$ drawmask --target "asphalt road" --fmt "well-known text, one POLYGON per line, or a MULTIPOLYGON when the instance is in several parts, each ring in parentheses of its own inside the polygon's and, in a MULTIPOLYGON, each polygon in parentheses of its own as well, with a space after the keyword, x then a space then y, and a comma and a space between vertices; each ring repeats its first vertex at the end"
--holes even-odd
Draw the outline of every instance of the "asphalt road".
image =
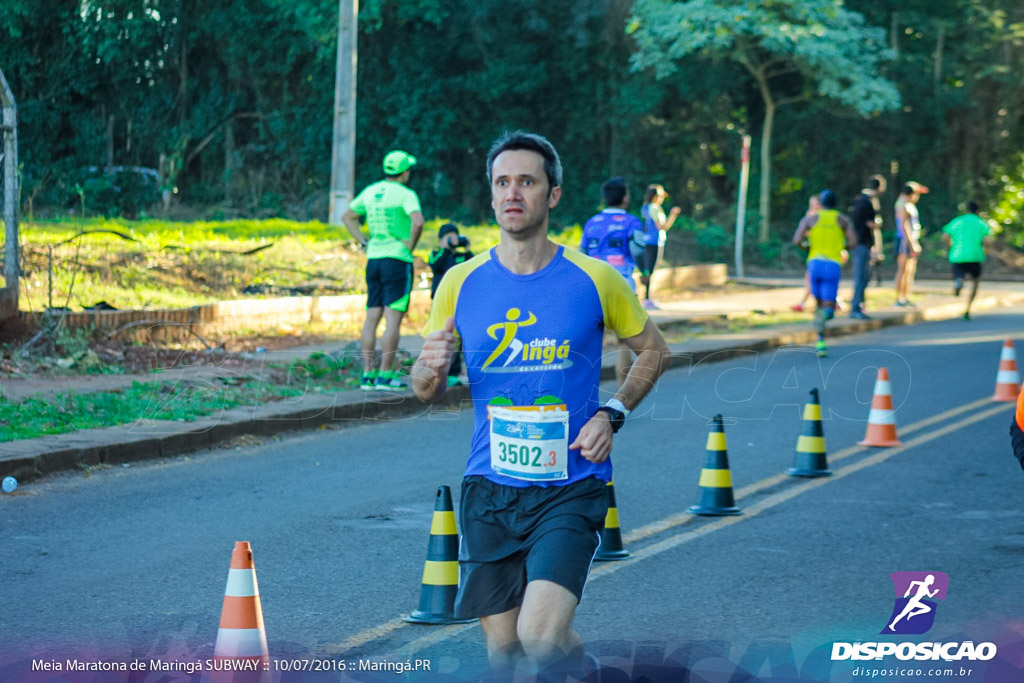
MULTIPOLYGON (((877 640, 893 609, 895 571, 939 571, 949 575, 949 592, 937 609, 933 629, 917 640, 995 642, 1001 654, 991 662, 972 663, 974 680, 1002 680, 1004 667, 1024 667, 1024 605, 1020 568, 1024 555, 1024 476, 1009 450, 1010 404, 990 403, 1002 341, 1024 330, 1024 307, 958 320, 924 324, 833 341, 829 358, 819 360, 808 348, 792 348, 669 372, 615 440, 615 489, 630 561, 596 564, 575 624, 601 662, 637 676, 640 665, 681 664, 711 680, 729 680, 736 666, 775 681, 800 673, 821 680, 851 680, 852 662, 828 662, 831 643, 877 640), (696 502, 710 417, 725 416, 729 458, 740 517, 696 518, 685 511, 696 502), (820 388, 832 477, 808 480, 784 476, 793 461, 803 405, 811 388, 820 388), (889 368, 902 447, 885 449, 859 448, 879 366, 889 368)), ((478 626, 414 627, 397 619, 417 606, 436 486, 449 484, 456 496, 472 425, 468 411, 298 434, 270 441, 92 473, 54 477, 0 497, 0 547, 2 551, 0 679, 7 680, 35 656, 202 659, 212 652, 232 546, 236 540, 252 541, 271 655, 285 659, 344 661, 427 658, 437 679, 465 680, 484 669, 478 626)), ((339 680, 335 672, 303 675, 300 680, 339 680)))

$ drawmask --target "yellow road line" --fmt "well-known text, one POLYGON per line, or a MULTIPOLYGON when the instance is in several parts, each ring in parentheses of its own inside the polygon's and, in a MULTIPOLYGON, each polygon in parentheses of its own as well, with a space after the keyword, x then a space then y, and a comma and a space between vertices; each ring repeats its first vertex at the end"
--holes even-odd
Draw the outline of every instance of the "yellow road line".
MULTIPOLYGON (((607 575, 647 558, 722 528, 756 516, 765 510, 788 500, 804 492, 844 477, 863 468, 882 462, 898 454, 1007 409, 1010 404, 1001 404, 991 409, 977 414, 963 421, 951 424, 895 447, 836 471, 830 477, 808 480, 793 488, 773 495, 745 509, 743 516, 725 517, 692 531, 679 534, 634 552, 630 559, 604 565, 591 570, 590 579, 607 575)), ((409 626, 407 622, 395 619, 352 636, 338 643, 324 646, 326 654, 342 654, 409 626)), ((395 653, 414 653, 470 629, 477 624, 461 624, 442 627, 425 636, 406 643, 395 653)), ((688 513, 677 513, 623 535, 626 542, 639 540, 696 520, 695 516, 688 513)), ((990 399, 984 398, 925 419, 902 429, 904 436, 990 403, 990 399)), ((785 474, 778 474, 737 490, 737 497, 747 496, 792 478, 785 474)), ((831 457, 831 461, 837 461, 867 450, 867 447, 856 446, 841 450, 831 457)))
POLYGON ((395 631, 409 625, 408 623, 396 618, 395 620, 373 627, 350 637, 336 644, 329 644, 324 646, 324 652, 331 655, 342 654, 350 650, 355 649, 375 640, 382 638, 395 631))
MULTIPOLYGON (((990 409, 924 434, 897 447, 885 450, 835 471, 832 476, 807 480, 789 489, 772 495, 746 508, 742 516, 723 517, 697 529, 677 534, 634 552, 632 558, 612 563, 605 563, 590 572, 588 581, 615 573, 656 555, 707 535, 718 530, 756 517, 763 512, 803 494, 885 461, 908 450, 943 437, 950 433, 1008 410, 1011 404, 1001 404, 990 409)), ((472 624, 445 627, 437 632, 408 642, 390 656, 401 654, 411 655, 424 649, 472 628, 472 624)), ((936 420, 930 418, 926 423, 933 424, 936 420)))
MULTIPOLYGON (((691 523, 700 519, 687 512, 680 512, 632 530, 623 534, 623 544, 640 541, 681 525, 691 523)), ((983 398, 968 404, 951 409, 909 425, 899 430, 904 437, 931 426, 937 423, 947 421, 959 415, 991 403, 990 398, 983 398)), ((735 491, 735 498, 740 499, 792 479, 787 473, 780 473, 745 486, 735 491)), ((856 445, 827 456, 830 462, 836 462, 868 450, 870 447, 856 445)))
POLYGON ((942 437, 950 433, 1008 410, 1009 404, 1003 404, 927 433, 904 443, 900 446, 885 450, 835 471, 832 476, 807 480, 796 486, 772 495, 745 508, 743 516, 725 517, 692 531, 681 533, 645 547, 633 553, 633 557, 619 562, 605 564, 589 573, 591 579, 608 575, 648 558, 720 529, 752 518, 767 510, 806 492, 839 480, 866 468, 880 463, 908 450, 942 437))

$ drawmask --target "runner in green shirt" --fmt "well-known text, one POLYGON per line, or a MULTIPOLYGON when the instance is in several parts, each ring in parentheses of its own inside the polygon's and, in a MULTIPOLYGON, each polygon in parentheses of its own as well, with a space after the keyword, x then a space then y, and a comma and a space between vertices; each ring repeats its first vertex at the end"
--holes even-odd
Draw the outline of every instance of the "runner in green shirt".
POLYGON ((413 251, 420 236, 424 223, 418 196, 407 185, 416 158, 403 151, 392 151, 383 160, 385 179, 367 187, 352 201, 342 220, 355 240, 367 249, 367 312, 361 336, 361 346, 364 368, 360 388, 384 390, 405 388, 392 371, 393 358, 399 342, 401 321, 408 308, 413 281, 413 251), (380 375, 374 376, 373 369, 377 330, 382 316, 387 322, 381 341, 382 350, 380 375), (360 217, 365 217, 369 235, 365 236, 360 225, 360 217))
POLYGON ((982 271, 982 264, 985 259, 985 243, 990 232, 989 226, 978 214, 979 206, 972 201, 967 204, 967 213, 956 217, 943 228, 944 238, 950 246, 949 255, 954 281, 954 294, 959 297, 965 275, 971 277, 971 289, 963 319, 970 320, 970 308, 975 298, 982 271))

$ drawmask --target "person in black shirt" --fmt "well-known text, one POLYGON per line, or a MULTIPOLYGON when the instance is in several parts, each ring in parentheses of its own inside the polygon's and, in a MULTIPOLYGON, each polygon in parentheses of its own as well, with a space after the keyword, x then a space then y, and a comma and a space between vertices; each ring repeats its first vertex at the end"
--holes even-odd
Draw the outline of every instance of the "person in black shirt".
MULTIPOLYGON (((431 298, 433 299, 445 273, 453 267, 468 260, 473 257, 473 253, 468 249, 469 239, 460 235, 457 225, 451 223, 446 223, 440 227, 438 234, 439 246, 430 253, 429 262, 432 272, 431 298)), ((461 354, 456 352, 448 374, 448 386, 456 386, 460 384, 461 364, 461 354)))
POLYGON ((879 196, 885 192, 886 186, 884 176, 876 175, 869 178, 867 185, 856 199, 852 207, 850 216, 857 239, 857 246, 852 249, 851 259, 853 264, 854 290, 851 306, 850 318, 867 319, 870 317, 864 312, 864 302, 865 290, 869 279, 871 262, 880 252, 881 245, 880 230, 882 221, 881 217, 879 196))

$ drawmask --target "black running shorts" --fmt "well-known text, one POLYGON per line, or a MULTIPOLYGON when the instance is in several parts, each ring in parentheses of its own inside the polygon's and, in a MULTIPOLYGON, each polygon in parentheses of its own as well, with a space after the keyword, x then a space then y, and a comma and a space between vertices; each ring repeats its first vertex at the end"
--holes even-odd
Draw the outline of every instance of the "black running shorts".
POLYGON ((367 260, 366 278, 367 286, 367 309, 386 306, 404 313, 408 308, 413 279, 413 264, 394 258, 376 258, 367 260))
POLYGON ((460 565, 460 582, 455 609, 457 618, 470 618, 500 614, 521 605, 527 583, 534 580, 548 580, 563 586, 580 599, 607 514, 607 483, 592 477, 563 486, 540 486, 514 487, 499 485, 479 475, 464 478, 460 503, 461 537, 459 557, 460 565))
POLYGON ((952 277, 961 279, 968 275, 972 278, 976 280, 980 278, 982 273, 982 264, 979 262, 963 262, 959 263, 951 263, 952 277))

